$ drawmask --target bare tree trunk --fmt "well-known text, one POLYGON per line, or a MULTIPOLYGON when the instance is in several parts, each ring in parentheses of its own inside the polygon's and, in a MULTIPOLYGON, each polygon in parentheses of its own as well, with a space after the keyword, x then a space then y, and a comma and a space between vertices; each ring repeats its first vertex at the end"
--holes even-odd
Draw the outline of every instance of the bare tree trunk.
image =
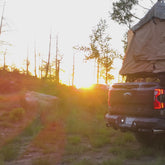
POLYGON ((34 57, 35 67, 34 71, 35 73, 35 77, 37 77, 36 68, 36 44, 35 46, 35 52, 34 57))
POLYGON ((27 48, 27 53, 26 66, 26 74, 29 75, 29 63, 30 65, 28 57, 29 55, 29 50, 27 48))
POLYGON ((50 36, 49 47, 48 60, 46 68, 46 73, 45 78, 47 78, 49 69, 50 62, 50 58, 51 48, 51 33, 50 36))
POLYGON ((106 67, 106 76, 105 74, 106 78, 105 76, 106 80, 105 78, 105 83, 108 84, 108 72, 106 67))
POLYGON ((59 85, 59 76, 60 64, 60 60, 58 60, 57 69, 56 81, 59 85))
POLYGON ((105 83, 108 84, 108 57, 106 55, 106 65, 104 66, 106 66, 105 70, 106 68, 105 72, 106 70, 105 77, 106 75, 105 79, 105 83))
POLYGON ((72 86, 74 86, 74 81, 75 69, 75 54, 73 54, 73 66, 72 79, 72 86))
POLYGON ((1 18, 0 31, 0 36, 2 32, 3 21, 4 9, 5 11, 6 0, 5 0, 3 5, 3 9, 1 18))
POLYGON ((57 81, 58 77, 58 34, 56 37, 56 62, 55 75, 55 79, 57 82, 58 84, 58 79, 57 81))
POLYGON ((41 60, 42 60, 41 63, 41 67, 40 65, 41 70, 41 74, 40 72, 41 76, 41 80, 43 77, 43 73, 42 75, 43 71, 43 56, 41 60))
POLYGON ((4 66, 3 68, 5 71, 6 67, 6 51, 5 49, 4 56, 4 66))
POLYGON ((100 76, 99 73, 100 75, 100 59, 97 59, 97 84, 99 84, 99 80, 100 76))

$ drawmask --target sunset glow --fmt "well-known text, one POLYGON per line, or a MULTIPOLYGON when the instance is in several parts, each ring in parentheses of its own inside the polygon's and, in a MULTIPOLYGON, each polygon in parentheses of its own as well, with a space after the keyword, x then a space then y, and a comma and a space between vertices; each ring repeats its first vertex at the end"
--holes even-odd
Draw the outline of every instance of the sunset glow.
MULTIPOLYGON (((49 50, 50 35, 51 33, 51 54, 50 61, 55 66, 56 46, 56 38, 58 35, 58 52, 63 58, 60 64, 61 69, 60 72, 60 82, 64 83, 68 85, 72 85, 73 63, 73 54, 75 53, 76 60, 75 63, 75 71, 74 84, 77 88, 84 87, 89 87, 96 82, 96 67, 92 61, 84 62, 84 55, 73 51, 73 47, 77 45, 86 46, 89 44, 89 37, 94 26, 96 26, 100 18, 104 18, 108 20, 108 12, 112 5, 110 0, 90 0, 79 1, 75 0, 68 1, 64 0, 34 0, 7 0, 6 3, 4 15, 5 19, 3 23, 3 31, 7 31, 1 34, 1 40, 8 42, 12 46, 5 45, 1 47, 2 55, 0 58, 2 62, 0 65, 3 66, 4 57, 3 56, 5 49, 6 51, 6 65, 10 66, 14 66, 22 70, 26 70, 26 65, 27 55, 30 63, 29 70, 34 76, 35 64, 34 55, 37 54, 36 60, 37 74, 39 78, 41 73, 39 68, 43 61, 47 63, 49 50)), ((113 39, 112 42, 114 49, 118 49, 118 47, 122 53, 122 44, 120 41, 122 34, 118 33, 118 37, 114 32, 116 24, 112 23, 109 32, 113 39)), ((105 82, 100 79, 101 84, 105 82)), ((2 2, 1 9, 2 11, 3 2, 2 2)))

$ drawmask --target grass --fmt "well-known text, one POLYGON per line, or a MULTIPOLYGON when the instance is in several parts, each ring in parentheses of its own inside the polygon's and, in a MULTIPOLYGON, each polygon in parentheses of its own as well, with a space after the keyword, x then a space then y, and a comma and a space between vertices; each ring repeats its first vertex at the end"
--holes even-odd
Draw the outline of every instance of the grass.
POLYGON ((5 145, 0 149, 0 157, 2 157, 4 161, 10 161, 14 160, 20 155, 20 151, 23 144, 22 143, 24 138, 26 138, 27 140, 27 136, 32 138, 39 132, 42 127, 40 122, 39 119, 34 120, 29 126, 27 126, 23 132, 13 139, 11 140, 5 145))
POLYGON ((12 110, 9 114, 9 120, 12 122, 17 122, 23 119, 23 118, 25 114, 25 109, 21 107, 17 108, 12 109, 12 110))
POLYGON ((92 147, 96 148, 100 148, 106 146, 108 144, 110 144, 110 139, 107 135, 106 138, 104 135, 100 134, 101 135, 96 135, 92 136, 92 134, 89 138, 89 141, 92 146, 92 147))
POLYGON ((67 144, 65 148, 65 155, 80 155, 90 151, 91 149, 89 146, 83 145, 82 144, 75 146, 76 145, 67 144))
POLYGON ((165 158, 159 158, 156 160, 157 161, 152 164, 153 165, 164 165, 165 163, 165 158))
POLYGON ((123 160, 120 158, 112 158, 114 159, 110 159, 102 162, 101 165, 123 165, 123 160))
POLYGON ((73 136, 68 137, 67 142, 68 140, 68 143, 75 145, 77 145, 81 143, 81 137, 77 135, 73 136))
MULTIPOLYGON (((151 165, 163 165, 164 161, 164 150, 159 151, 152 148, 145 148, 139 144, 132 133, 128 132, 124 133, 114 130, 111 128, 106 128, 104 119, 104 115, 107 110, 107 95, 104 93, 100 93, 93 91, 79 91, 71 87, 61 86, 55 87, 54 83, 48 82, 47 85, 40 83, 41 86, 37 85, 36 91, 43 93, 59 96, 59 104, 58 109, 55 104, 50 108, 46 108, 46 105, 39 105, 40 110, 37 119, 30 124, 20 135, 1 148, 0 153, 0 160, 5 163, 16 159, 21 155, 21 148, 25 145, 24 142, 25 138, 29 139, 28 144, 38 155, 45 156, 32 161, 32 165, 54 165, 53 160, 56 160, 56 154, 60 152, 60 161, 65 165, 118 165, 125 164, 125 162, 144 162, 146 157, 151 161, 151 165), (49 155, 53 155, 54 156, 50 158, 49 155)), ((0 116, 0 127, 4 126, 8 127, 8 123, 16 123, 26 116, 23 109, 15 108, 14 111, 8 111, 0 116)), ((29 82, 24 82, 28 84, 27 87, 29 86, 29 82)), ((0 100, 4 100, 1 97, 0 100)), ((31 150, 26 151, 30 152, 31 150)))
POLYGON ((12 128, 13 126, 14 125, 10 122, 3 120, 5 121, 1 121, 0 123, 0 127, 5 128, 12 128))
POLYGON ((45 158, 46 159, 41 158, 39 159, 37 159, 32 161, 32 165, 53 165, 51 161, 50 160, 45 158))
POLYGON ((4 161, 10 161, 15 159, 18 155, 19 146, 13 144, 9 144, 5 146, 0 150, 0 154, 4 161))
POLYGON ((39 118, 37 118, 33 121, 31 122, 33 123, 28 124, 30 125, 26 127, 22 133, 21 136, 25 137, 32 136, 30 137, 35 137, 43 127, 43 126, 39 118))
POLYGON ((94 163, 93 162, 89 160, 84 159, 76 162, 73 162, 73 165, 94 165, 94 163))

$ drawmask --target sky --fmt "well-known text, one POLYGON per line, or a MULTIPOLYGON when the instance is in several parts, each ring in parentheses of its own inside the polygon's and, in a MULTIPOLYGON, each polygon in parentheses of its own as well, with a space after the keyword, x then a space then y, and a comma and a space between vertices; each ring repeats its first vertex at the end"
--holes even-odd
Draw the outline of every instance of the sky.
MULTIPOLYGON (((30 61, 31 73, 34 69, 34 51, 36 50, 37 54, 41 53, 40 54, 40 58, 47 60, 48 53, 49 49, 49 39, 51 33, 52 39, 51 56, 52 60, 55 55, 56 51, 56 37, 58 34, 58 43, 59 53, 64 56, 61 65, 62 70, 60 73, 60 77, 64 83, 71 84, 72 73, 73 57, 75 53, 75 84, 78 86, 86 85, 86 86, 96 82, 96 75, 93 62, 88 62, 84 63, 83 59, 83 55, 73 50, 73 46, 87 46, 89 43, 89 36, 92 32, 92 30, 97 24, 101 18, 106 19, 109 26, 108 32, 112 39, 111 44, 112 48, 123 54, 123 45, 121 41, 123 39, 123 35, 127 32, 127 28, 125 26, 121 26, 111 20, 108 12, 112 10, 112 0, 43 0, 6 0, 6 4, 5 8, 3 26, 4 24, 2 31, 5 31, 0 35, 1 39, 0 40, 9 42, 12 46, 1 46, 1 50, 7 52, 6 59, 6 63, 10 65, 14 64, 20 67, 20 66, 25 67, 25 60, 28 54, 30 61)), ((115 65, 117 69, 113 74, 117 74, 119 69, 121 65, 121 61, 117 61, 115 65)), ((4 0, 0 0, 0 16, 2 12, 2 7, 4 0)), ((38 60, 38 66, 39 64, 39 58, 38 60)))

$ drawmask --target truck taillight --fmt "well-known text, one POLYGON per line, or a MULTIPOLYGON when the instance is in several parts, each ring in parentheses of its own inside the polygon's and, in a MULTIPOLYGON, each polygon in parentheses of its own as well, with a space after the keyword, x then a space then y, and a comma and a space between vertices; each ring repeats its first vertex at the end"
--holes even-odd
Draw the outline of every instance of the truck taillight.
POLYGON ((108 96, 108 105, 111 106, 110 101, 110 97, 111 91, 109 89, 108 96))
POLYGON ((164 98, 165 94, 165 90, 163 89, 155 89, 154 92, 154 109, 164 109, 165 107, 165 102, 163 98, 164 98))

